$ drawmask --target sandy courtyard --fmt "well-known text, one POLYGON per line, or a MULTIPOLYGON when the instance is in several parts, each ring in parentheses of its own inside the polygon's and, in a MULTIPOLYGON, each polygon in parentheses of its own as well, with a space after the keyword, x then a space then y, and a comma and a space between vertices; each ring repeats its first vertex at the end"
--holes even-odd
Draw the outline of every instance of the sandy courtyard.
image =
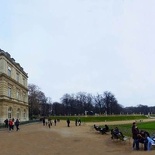
POLYGON ((67 127, 65 121, 60 121, 57 126, 53 126, 49 129, 47 126, 43 126, 42 123, 33 124, 29 125, 24 125, 20 126, 20 131, 15 131, 9 132, 5 130, 0 131, 0 147, 1 155, 129 155, 127 154, 134 155, 141 155, 145 154, 154 155, 155 153, 155 149, 148 152, 143 150, 137 151, 133 151, 131 146, 132 140, 125 142, 112 141, 110 137, 110 133, 103 135, 100 134, 93 129, 93 123, 85 123, 80 126, 75 126, 73 121, 71 123, 71 127, 67 127))

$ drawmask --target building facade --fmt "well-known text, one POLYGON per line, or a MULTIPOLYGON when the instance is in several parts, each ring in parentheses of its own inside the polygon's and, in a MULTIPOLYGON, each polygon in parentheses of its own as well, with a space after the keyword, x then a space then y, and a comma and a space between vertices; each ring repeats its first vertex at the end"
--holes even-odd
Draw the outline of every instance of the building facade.
POLYGON ((14 118, 14 119, 18 118, 21 121, 25 121, 29 120, 29 115, 28 96, 28 86, 27 84, 28 76, 27 74, 20 65, 19 63, 15 62, 16 61, 12 58, 11 58, 10 54, 0 49, 0 123, 3 123, 5 119, 9 119, 14 118))

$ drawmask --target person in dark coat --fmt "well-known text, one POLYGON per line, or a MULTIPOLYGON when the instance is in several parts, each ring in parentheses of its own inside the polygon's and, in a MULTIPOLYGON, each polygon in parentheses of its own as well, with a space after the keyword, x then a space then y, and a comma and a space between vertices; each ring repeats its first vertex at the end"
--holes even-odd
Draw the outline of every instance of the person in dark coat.
POLYGON ((43 124, 44 127, 45 125, 45 116, 42 120, 43 124))
POLYGON ((136 150, 139 150, 139 139, 138 134, 139 136, 139 130, 137 126, 136 127, 136 122, 133 122, 132 129, 132 133, 133 143, 133 147, 132 145, 133 149, 134 149, 136 145, 136 150))
POLYGON ((70 127, 70 119, 68 117, 67 122, 67 126, 70 127))
POLYGON ((19 125, 20 123, 18 119, 17 118, 15 122, 16 130, 17 132, 19 129, 19 125))
POLYGON ((12 130, 14 130, 15 122, 14 118, 12 118, 12 130))
POLYGON ((144 144, 144 150, 146 151, 147 150, 147 146, 148 142, 147 137, 150 137, 150 135, 147 131, 141 130, 138 135, 139 144, 140 143, 144 144))
POLYGON ((6 119, 4 120, 5 126, 5 128, 8 128, 8 121, 9 123, 8 119, 6 119))
POLYGON ((54 121, 55 126, 56 126, 57 120, 55 118, 54 121))

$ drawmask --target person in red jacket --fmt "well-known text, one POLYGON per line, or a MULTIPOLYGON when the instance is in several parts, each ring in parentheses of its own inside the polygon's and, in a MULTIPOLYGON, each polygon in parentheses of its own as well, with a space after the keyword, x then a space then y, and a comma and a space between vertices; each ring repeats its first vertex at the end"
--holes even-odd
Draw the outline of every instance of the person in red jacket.
POLYGON ((12 129, 13 123, 12 119, 9 119, 9 131, 13 130, 12 129))

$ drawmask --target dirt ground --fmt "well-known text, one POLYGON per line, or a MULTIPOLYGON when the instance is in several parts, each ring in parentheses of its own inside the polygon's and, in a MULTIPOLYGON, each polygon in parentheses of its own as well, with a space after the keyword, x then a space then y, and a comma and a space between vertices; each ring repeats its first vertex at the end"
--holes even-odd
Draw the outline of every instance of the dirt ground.
MULTIPOLYGON (((0 131, 0 154, 5 155, 104 155, 129 155, 127 154, 134 155, 146 155, 144 154, 155 155, 155 147, 150 151, 143 151, 143 148, 139 151, 132 150, 132 139, 125 142, 115 141, 111 140, 111 136, 110 133, 103 135, 100 134, 93 129, 93 123, 84 123, 80 126, 75 126, 74 122, 71 122, 71 126, 68 128, 65 121, 59 121, 57 125, 50 128, 43 126, 41 122, 39 123, 28 125, 24 125, 20 126, 20 131, 13 131, 9 132, 5 129, 0 131)), ((105 124, 114 124, 114 122, 107 122, 105 124)), ((101 125, 105 123, 96 123, 96 125, 101 125)), ((128 121, 128 123, 132 123, 134 121, 128 121)), ((121 122, 115 122, 116 123, 120 123, 121 122)))

